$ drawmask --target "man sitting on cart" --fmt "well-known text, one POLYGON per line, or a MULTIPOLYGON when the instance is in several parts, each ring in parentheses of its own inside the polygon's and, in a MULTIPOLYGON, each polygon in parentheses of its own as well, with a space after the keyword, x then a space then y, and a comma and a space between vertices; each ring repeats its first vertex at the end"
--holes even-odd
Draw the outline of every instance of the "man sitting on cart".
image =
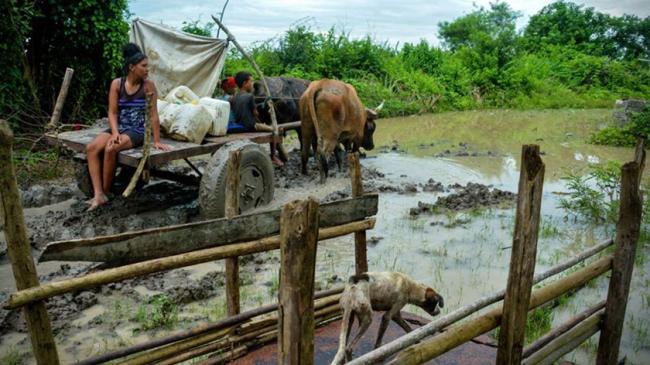
MULTIPOLYGON (((240 91, 230 99, 231 107, 235 114, 235 121, 231 123, 229 121, 227 133, 237 133, 257 131, 274 132, 271 126, 258 122, 258 114, 253 94, 252 94, 254 82, 252 75, 248 72, 240 71, 235 76, 235 81, 240 91)), ((276 147, 273 141, 270 145, 272 163, 276 166, 282 166, 283 162, 275 155, 276 147)))
POLYGON ((144 143, 146 102, 145 95, 150 95, 152 101, 149 112, 153 135, 153 146, 157 149, 170 151, 171 147, 160 142, 160 126, 156 103, 157 97, 157 91, 153 81, 147 80, 148 72, 148 65, 147 58, 136 44, 128 43, 122 49, 125 62, 124 71, 125 76, 113 80, 109 91, 108 112, 109 128, 100 133, 87 147, 87 155, 88 167, 94 191, 94 196, 90 201, 89 212, 108 202, 106 194, 110 189, 116 167, 117 156, 120 151, 140 146, 144 143), (103 153, 103 164, 100 158, 103 153))

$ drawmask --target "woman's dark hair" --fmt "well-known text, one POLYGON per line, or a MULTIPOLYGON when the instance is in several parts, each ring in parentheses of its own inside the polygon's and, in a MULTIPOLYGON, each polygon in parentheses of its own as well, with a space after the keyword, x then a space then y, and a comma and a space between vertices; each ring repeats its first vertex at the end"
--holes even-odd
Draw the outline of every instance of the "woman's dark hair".
POLYGON ((127 43, 122 47, 122 51, 124 62, 124 66, 123 70, 125 75, 128 74, 129 69, 129 65, 133 65, 137 64, 141 61, 147 57, 142 51, 139 46, 133 43, 127 43))

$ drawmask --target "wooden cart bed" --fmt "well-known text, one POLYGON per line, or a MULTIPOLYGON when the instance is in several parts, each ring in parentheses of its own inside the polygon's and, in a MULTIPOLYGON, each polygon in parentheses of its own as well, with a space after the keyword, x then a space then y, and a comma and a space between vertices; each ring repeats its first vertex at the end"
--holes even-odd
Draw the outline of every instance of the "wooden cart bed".
MULTIPOLYGON (((152 148, 147 164, 149 168, 171 161, 206 154, 210 154, 226 143, 238 140, 248 140, 258 143, 269 143, 272 139, 272 133, 268 132, 251 132, 249 133, 241 133, 218 137, 208 136, 205 138, 202 144, 198 144, 178 141, 166 138, 161 138, 161 142, 170 145, 173 149, 170 151, 162 151, 152 148)), ((93 128, 77 131, 72 131, 46 135, 47 142, 51 144, 64 146, 74 151, 78 152, 85 153, 86 147, 103 129, 99 128, 93 128)), ((118 163, 136 168, 142 156, 142 147, 121 151, 118 157, 118 163)))

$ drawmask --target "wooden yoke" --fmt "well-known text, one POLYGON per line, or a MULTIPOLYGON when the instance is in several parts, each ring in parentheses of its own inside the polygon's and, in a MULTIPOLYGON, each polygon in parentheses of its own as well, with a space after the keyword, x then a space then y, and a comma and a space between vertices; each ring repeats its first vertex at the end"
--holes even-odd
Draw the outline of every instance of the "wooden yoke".
MULTIPOLYGON (((8 252, 12 267, 17 289, 21 290, 40 285, 31 253, 26 231, 21 201, 17 186, 12 160, 13 134, 6 120, 0 120, 0 161, 4 161, 0 166, 0 194, 2 202, 2 209, 5 222, 4 227, 8 252)), ((46 310, 44 301, 40 301, 25 306, 23 310, 28 327, 35 359, 38 364, 59 364, 58 355, 48 315, 46 310)))
POLYGON ((314 278, 319 226, 319 203, 312 198, 304 201, 293 201, 284 206, 281 217, 281 256, 278 319, 278 363, 288 365, 311 365, 314 361, 314 278))
POLYGON ((536 252, 545 166, 541 159, 538 145, 523 145, 522 150, 522 155, 513 243, 507 287, 504 299, 503 315, 501 323, 496 365, 521 364, 524 341, 525 327, 531 294, 536 258, 536 252))

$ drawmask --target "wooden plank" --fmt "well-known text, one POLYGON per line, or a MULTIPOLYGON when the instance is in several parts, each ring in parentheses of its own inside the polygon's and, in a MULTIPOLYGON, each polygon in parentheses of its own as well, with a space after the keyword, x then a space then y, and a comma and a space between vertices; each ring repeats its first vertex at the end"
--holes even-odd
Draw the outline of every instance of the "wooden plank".
MULTIPOLYGON (((91 273, 84 276, 50 282, 39 286, 22 290, 10 295, 9 300, 2 305, 4 309, 13 309, 37 301, 65 293, 72 292, 145 275, 197 264, 232 257, 273 250, 280 248, 280 240, 278 235, 253 241, 233 244, 225 246, 209 248, 191 252, 127 265, 91 273)), ((318 238, 321 240, 343 236, 358 230, 371 229, 375 223, 375 219, 371 218, 366 220, 320 229, 318 238)))
POLYGON ((319 215, 318 202, 312 198, 302 201, 294 201, 285 205, 282 211, 281 222, 281 245, 280 278, 278 317, 278 363, 290 365, 311 365, 314 361, 314 305, 313 300, 316 257, 318 234, 319 215))
MULTIPOLYGON (((226 143, 239 140, 249 140, 256 143, 267 143, 273 140, 271 132, 252 132, 248 133, 241 133, 218 137, 210 136, 205 136, 203 144, 198 144, 180 141, 162 137, 160 141, 173 147, 171 151, 152 150, 148 162, 148 167, 153 167, 170 161, 212 153, 226 143)), ((64 132, 57 134, 47 134, 46 139, 50 145, 61 145, 77 152, 85 153, 86 147, 103 129, 99 128, 90 128, 85 130, 64 132)), ((121 164, 133 167, 137 167, 143 153, 142 147, 140 147, 119 152, 118 161, 121 164)))
MULTIPOLYGON (((240 176, 239 172, 240 168, 240 155, 239 151, 230 151, 229 156, 227 175, 227 181, 225 193, 225 215, 228 219, 233 218, 239 214, 239 190, 240 176)), ((227 312, 230 317, 240 313, 240 296, 239 273, 239 257, 225 258, 226 284, 227 312)))
POLYGON ((621 171, 621 184, 619 217, 617 225, 616 246, 611 278, 609 284, 605 316, 605 320, 600 338, 596 365, 602 365, 617 364, 619 348, 629 293, 641 223, 642 209, 643 211, 642 197, 639 186, 645 163, 645 151, 637 151, 634 161, 623 164, 621 171))
MULTIPOLYGON (((354 233, 355 243, 355 271, 357 275, 368 271, 367 251, 366 234, 365 230, 354 233)), ((348 155, 349 167, 353 197, 358 197, 363 195, 363 187, 360 162, 358 153, 352 153, 348 155)))
MULTIPOLYGON (((85 261, 104 262, 112 264, 134 262, 238 242, 253 240, 276 234, 280 231, 280 209, 242 215, 230 219, 222 218, 184 224, 85 239, 78 239, 55 242, 48 244, 39 260, 44 261, 58 260, 63 261, 85 261)), ((321 227, 328 227, 359 220, 377 214, 378 198, 377 194, 367 194, 360 197, 320 205, 321 227)))
POLYGON ((545 166, 541 159, 538 145, 523 145, 522 150, 522 158, 515 223, 513 243, 506 293, 504 299, 504 313, 501 323, 496 363, 500 365, 511 365, 520 364, 523 350, 525 329, 536 260, 536 252, 545 166))
MULTIPOLYGON (((28 240, 20 196, 18 190, 12 160, 13 134, 6 121, 0 119, 0 161, 4 161, 0 166, 0 194, 1 204, 0 209, 4 218, 4 232, 7 243, 7 249, 17 289, 21 290, 39 286, 39 282, 35 265, 31 253, 31 247, 28 240)), ((38 364, 59 364, 59 359, 47 311, 43 301, 38 301, 24 307, 23 313, 28 326, 34 357, 38 364)))
MULTIPOLYGON (((479 316, 450 327, 445 331, 431 338, 422 341, 418 344, 412 346, 399 353, 395 359, 387 364, 392 365, 409 365, 420 364, 441 355, 466 342, 497 327, 501 321, 503 305, 499 305, 493 309, 479 316)), ((533 291, 531 295, 529 310, 536 308, 568 292, 584 285, 588 282, 609 270, 612 263, 612 255, 608 255, 575 272, 533 291)))
POLYGON ((584 320, 569 330, 553 340, 527 358, 521 363, 524 365, 550 365, 563 356, 576 348, 585 341, 596 333, 599 329, 601 321, 603 317, 604 309, 601 309, 584 320))

